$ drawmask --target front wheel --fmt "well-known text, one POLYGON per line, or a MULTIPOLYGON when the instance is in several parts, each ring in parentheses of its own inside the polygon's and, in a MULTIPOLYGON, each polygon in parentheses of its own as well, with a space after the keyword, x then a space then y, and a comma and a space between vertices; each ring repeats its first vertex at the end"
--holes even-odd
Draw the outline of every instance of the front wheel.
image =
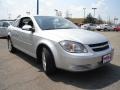
POLYGON ((13 47, 11 39, 9 37, 8 42, 8 48, 9 52, 14 53, 15 52, 15 48, 13 47))
POLYGON ((54 60, 54 58, 51 51, 47 48, 44 47, 42 51, 42 63, 44 72, 48 75, 55 73, 56 68, 54 60))

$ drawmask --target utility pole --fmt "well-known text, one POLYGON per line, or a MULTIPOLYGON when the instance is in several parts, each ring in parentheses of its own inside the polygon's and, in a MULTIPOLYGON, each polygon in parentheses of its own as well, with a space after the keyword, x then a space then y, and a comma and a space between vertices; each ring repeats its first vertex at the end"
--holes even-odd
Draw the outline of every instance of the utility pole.
POLYGON ((94 12, 94 19, 95 17, 95 12, 97 8, 92 8, 94 12))
POLYGON ((39 15, 39 0, 37 0, 37 15, 39 15))

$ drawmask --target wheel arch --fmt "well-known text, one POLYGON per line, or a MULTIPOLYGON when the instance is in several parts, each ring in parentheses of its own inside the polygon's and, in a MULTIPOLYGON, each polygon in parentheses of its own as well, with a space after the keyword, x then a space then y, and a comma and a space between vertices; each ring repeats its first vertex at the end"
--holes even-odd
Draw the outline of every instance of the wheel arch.
POLYGON ((11 32, 8 32, 8 34, 7 39, 11 39, 12 37, 11 32))
POLYGON ((41 60, 42 56, 42 51, 43 47, 47 48, 51 53, 53 57, 55 64, 56 66, 55 54, 56 56, 56 51, 54 47, 56 46, 50 42, 46 41, 48 42, 43 41, 45 42, 42 42, 37 45, 36 52, 36 58, 40 58, 41 60), (40 56, 39 57, 39 55, 40 55, 40 56))

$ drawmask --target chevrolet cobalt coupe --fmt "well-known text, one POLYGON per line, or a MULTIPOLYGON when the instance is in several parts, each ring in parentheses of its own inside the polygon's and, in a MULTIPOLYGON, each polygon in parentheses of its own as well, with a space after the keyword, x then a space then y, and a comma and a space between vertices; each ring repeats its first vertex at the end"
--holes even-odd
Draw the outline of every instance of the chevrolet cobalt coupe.
POLYGON ((113 53, 113 49, 108 39, 102 35, 98 33, 90 31, 80 29, 75 25, 71 22, 61 17, 49 16, 25 16, 20 18, 19 18, 15 21, 14 26, 10 26, 9 29, 8 44, 8 48, 10 52, 15 52, 16 48, 17 49, 37 59, 37 60, 42 62, 43 69, 46 74, 51 74, 55 72, 56 68, 62 69, 75 72, 82 71, 86 71, 90 70, 95 69, 108 63, 112 60, 113 53))

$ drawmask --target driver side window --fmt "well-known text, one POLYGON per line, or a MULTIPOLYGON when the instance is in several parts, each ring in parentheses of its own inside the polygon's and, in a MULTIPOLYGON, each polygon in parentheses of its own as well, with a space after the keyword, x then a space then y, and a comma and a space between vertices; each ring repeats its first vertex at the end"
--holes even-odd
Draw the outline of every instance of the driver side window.
POLYGON ((32 20, 28 17, 25 17, 21 19, 19 24, 18 27, 21 28, 25 25, 29 25, 33 27, 34 27, 32 20))

